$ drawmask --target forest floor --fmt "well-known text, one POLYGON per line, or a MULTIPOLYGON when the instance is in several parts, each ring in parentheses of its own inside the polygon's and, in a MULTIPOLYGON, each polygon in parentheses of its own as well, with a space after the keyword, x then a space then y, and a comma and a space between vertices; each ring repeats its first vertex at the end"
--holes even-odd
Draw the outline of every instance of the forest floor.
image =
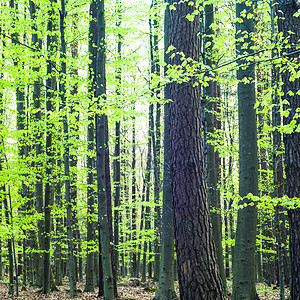
MULTIPOLYGON (((64 280, 63 286, 58 287, 59 291, 52 292, 47 295, 43 295, 38 288, 29 287, 25 290, 19 292, 19 297, 8 295, 8 289, 7 284, 3 281, 0 282, 0 300, 18 299, 27 300, 45 300, 84 299, 82 300, 95 299, 102 300, 103 297, 97 298, 97 289, 94 293, 84 292, 84 283, 77 283, 78 296, 74 298, 71 298, 69 293, 68 280, 64 280)), ((119 300, 149 300, 154 298, 157 289, 157 285, 150 282, 141 283, 139 279, 129 278, 123 278, 118 284, 119 300)), ((279 300, 279 289, 275 287, 270 287, 264 284, 257 284, 257 290, 261 300, 279 300)), ((174 284, 178 295, 178 284, 174 284)), ((231 300, 230 295, 225 300, 231 300)), ((288 291, 285 298, 288 299, 288 291)))

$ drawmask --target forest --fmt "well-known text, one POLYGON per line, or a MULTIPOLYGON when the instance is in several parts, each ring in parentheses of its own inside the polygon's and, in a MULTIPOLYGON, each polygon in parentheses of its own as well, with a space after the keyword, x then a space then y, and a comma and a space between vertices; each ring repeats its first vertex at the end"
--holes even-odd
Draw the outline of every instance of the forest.
POLYGON ((135 0, 1 0, 0 24, 0 299, 94 299, 219 300, 300 299, 300 65, 300 3, 295 0, 135 0), (135 295, 127 296, 122 292, 124 286, 133 286, 135 295), (64 296, 56 293, 64 288, 64 296), (151 291, 146 297, 141 291, 151 291), (271 296, 266 291, 276 291, 271 296))

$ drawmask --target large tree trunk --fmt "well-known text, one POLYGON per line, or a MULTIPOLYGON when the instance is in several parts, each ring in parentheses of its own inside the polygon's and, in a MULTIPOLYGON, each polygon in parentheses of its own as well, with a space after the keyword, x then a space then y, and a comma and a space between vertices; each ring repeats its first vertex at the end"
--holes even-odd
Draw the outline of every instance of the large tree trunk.
MULTIPOLYGON (((233 277, 233 300, 251 300, 258 299, 255 286, 256 280, 255 258, 256 242, 257 214, 257 209, 252 200, 245 197, 250 193, 257 197, 258 193, 258 173, 257 140, 256 113, 254 108, 255 102, 255 84, 254 80, 255 72, 255 66, 253 64, 244 68, 238 68, 237 74, 238 84, 238 100, 239 122, 239 153, 240 157, 239 164, 239 195, 243 198, 239 203, 249 205, 238 210, 236 237, 234 252, 233 277)), ((243 17, 243 12, 246 10, 253 14, 253 4, 241 3, 236 3, 236 12, 237 18, 242 18, 242 22, 237 22, 236 29, 236 35, 239 40, 236 45, 237 55, 252 53, 253 40, 251 40, 251 33, 254 32, 254 19, 243 17), (249 46, 243 52, 244 44, 249 46)), ((239 65, 245 62, 240 60, 239 65)))
MULTIPOLYGON (((288 198, 300 197, 300 133, 293 130, 291 134, 284 133, 283 138, 285 149, 285 166, 288 198)), ((291 271, 291 283, 290 300, 300 299, 300 238, 299 234, 300 230, 300 207, 288 210, 288 214, 290 227, 290 249, 291 271)), ((283 33, 283 37, 288 39, 289 48, 283 50, 284 53, 293 52, 298 44, 300 36, 300 18, 293 15, 300 9, 297 1, 286 1, 282 0, 278 2, 278 30, 283 33)), ((288 116, 283 119, 284 125, 288 125, 295 119, 295 126, 300 126, 299 118, 294 119, 297 114, 297 110, 299 109, 300 97, 298 93, 300 89, 300 78, 294 78, 290 69, 286 69, 282 74, 282 79, 283 83, 282 90, 285 98, 289 103, 283 107, 289 110, 288 116)), ((299 71, 299 52, 288 56, 289 65, 299 71)))
MULTIPOLYGON (((224 299, 221 281, 217 265, 207 198, 202 140, 201 135, 201 114, 199 85, 194 86, 194 82, 191 78, 189 84, 173 82, 169 85, 169 94, 171 99, 169 116, 170 124, 170 146, 172 186, 174 210, 175 236, 181 299, 224 299)), ((181 55, 174 53, 181 52, 187 57, 197 61, 199 56, 199 18, 191 22, 186 18, 187 14, 193 14, 194 7, 186 2, 178 4, 172 0, 168 3, 176 6, 176 10, 170 10, 170 17, 172 21, 169 25, 169 44, 177 48, 170 53, 176 54, 169 62, 173 65, 181 65, 181 55)))

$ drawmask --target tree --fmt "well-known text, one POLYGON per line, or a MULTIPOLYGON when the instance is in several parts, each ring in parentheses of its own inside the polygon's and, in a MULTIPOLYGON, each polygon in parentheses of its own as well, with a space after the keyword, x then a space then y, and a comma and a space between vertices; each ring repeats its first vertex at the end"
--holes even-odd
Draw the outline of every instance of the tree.
MULTIPOLYGON (((170 149, 171 171, 174 212, 175 236, 178 267, 180 295, 181 299, 224 299, 221 281, 217 265, 207 198, 201 131, 200 87, 194 79, 190 79, 189 83, 170 82, 168 94, 171 98, 169 115, 170 129, 170 149)), ((196 16, 193 21, 188 20, 187 16, 193 16, 196 2, 192 1, 192 5, 188 5, 188 2, 177 4, 172 0, 168 3, 177 9, 170 11, 169 36, 169 42, 168 46, 172 46, 176 49, 171 51, 169 63, 175 67, 181 65, 183 57, 197 62, 199 55, 199 20, 196 16)))
POLYGON ((87 237, 88 247, 86 271, 86 280, 85 291, 90 292, 94 292, 95 284, 95 267, 94 261, 96 254, 94 251, 95 232, 93 216, 94 212, 95 194, 93 186, 94 182, 94 175, 93 170, 95 166, 95 162, 94 153, 95 149, 94 145, 95 137, 94 120, 93 113, 91 108, 93 104, 93 98, 95 97, 96 85, 96 77, 94 76, 96 73, 96 62, 97 48, 95 47, 97 44, 96 7, 96 2, 92 1, 90 5, 90 9, 89 13, 91 17, 89 27, 89 54, 91 61, 89 65, 89 78, 90 82, 89 89, 90 98, 88 119, 87 138, 87 148, 88 152, 87 157, 87 194, 87 237))
MULTIPOLYGON (((258 299, 255 286, 256 280, 255 260, 256 242, 257 212, 257 208, 251 198, 246 196, 250 193, 256 197, 258 194, 258 171, 257 142, 256 113, 254 108, 255 102, 255 84, 254 80, 255 72, 255 65, 251 64, 245 67, 239 67, 245 62, 239 59, 239 66, 237 71, 238 87, 238 103, 239 125, 239 194, 242 199, 239 204, 246 204, 247 206, 238 210, 235 246, 234 250, 233 279, 233 299, 237 300, 248 299, 246 300, 258 299)), ((236 24, 236 34, 237 40, 236 47, 237 55, 248 54, 253 52, 253 39, 251 35, 254 31, 253 8, 253 3, 239 2, 236 5, 236 16, 238 20, 236 24), (252 14, 252 17, 246 18, 244 14, 245 10, 252 14)))
MULTIPOLYGON (((226 280, 224 266, 224 262, 222 244, 222 233, 221 210, 220 200, 218 188, 218 173, 220 168, 216 156, 215 147, 211 141, 206 147, 207 153, 206 167, 207 175, 208 200, 211 210, 212 228, 216 251, 217 260, 224 289, 226 289, 226 280)), ((206 87, 203 87, 206 100, 206 103, 204 107, 205 111, 205 121, 208 138, 212 137, 214 133, 216 121, 216 110, 215 110, 217 98, 216 83, 212 78, 206 87)), ((214 23, 214 8, 213 4, 205 4, 205 21, 204 28, 205 32, 203 50, 206 65, 211 68, 213 64, 213 39, 214 31, 212 27, 214 23)))
MULTIPOLYGON (((172 300, 177 298, 174 288, 174 231, 173 208, 172 188, 170 172, 170 155, 169 122, 169 103, 164 104, 164 161, 163 184, 163 200, 162 223, 161 255, 159 279, 159 287, 154 299, 167 299, 172 300)), ((164 34, 165 44, 165 61, 167 62, 169 58, 167 53, 168 43, 169 13, 169 6, 167 6, 165 12, 165 17, 164 24, 165 30, 164 34)), ((169 99, 170 95, 168 94, 169 86, 165 85, 165 100, 169 99)), ((167 70, 165 66, 165 74, 167 70)))
POLYGON ((96 0, 97 22, 97 33, 98 37, 97 44, 96 69, 96 93, 98 109, 101 112, 96 114, 95 118, 96 140, 96 159, 97 181, 98 209, 100 240, 102 250, 101 254, 102 258, 104 289, 104 298, 108 300, 114 300, 114 294, 113 280, 110 245, 110 238, 108 218, 106 187, 105 174, 105 150, 107 118, 103 111, 103 107, 102 103, 105 98, 106 89, 105 68, 105 28, 104 5, 104 0, 96 0))
MULTIPOLYGON (((52 31, 54 31, 54 9, 52 4, 48 10, 47 37, 47 47, 48 55, 47 60, 47 77, 46 84, 47 88, 46 93, 46 110, 47 114, 46 119, 46 155, 47 159, 46 166, 46 176, 44 204, 44 237, 40 237, 40 248, 45 250, 44 255, 44 268, 42 268, 43 280, 43 293, 46 294, 50 292, 50 258, 51 218, 51 206, 53 199, 53 193, 51 187, 51 182, 53 163, 52 138, 53 125, 50 119, 50 115, 53 111, 53 103, 54 91, 56 88, 56 78, 52 75, 53 67, 51 59, 54 49, 52 31)), ((51 4, 55 3, 51 0, 51 4)))
MULTIPOLYGON (((120 273, 119 266, 119 248, 118 250, 120 232, 119 230, 120 222, 120 218, 121 214, 119 213, 120 199, 121 175, 121 154, 120 150, 121 146, 121 123, 119 119, 115 124, 115 135, 116 137, 114 153, 113 170, 113 178, 115 187, 114 194, 114 207, 116 208, 114 212, 114 251, 116 274, 117 278, 120 273)), ((120 96, 121 94, 122 74, 122 70, 121 66, 117 66, 115 78, 116 78, 116 95, 120 96)), ((122 9, 122 3, 120 0, 116 0, 116 11, 117 17, 116 26, 119 31, 121 26, 122 16, 121 7, 122 9)), ((120 32, 118 32, 117 37, 117 59, 120 61, 122 57, 122 37, 120 32)))
MULTIPOLYGON (((287 194, 289 198, 300 197, 300 132, 294 129, 299 125, 299 117, 298 119, 300 98, 299 92, 300 88, 300 78, 294 77, 295 71, 299 70, 299 61, 298 44, 300 36, 300 22, 299 18, 296 14, 300 7, 298 1, 288 1, 282 0, 278 2, 277 12, 278 20, 278 30, 286 40, 286 44, 282 51, 289 56, 287 57, 288 63, 284 66, 284 70, 281 74, 283 84, 282 87, 283 96, 285 101, 284 109, 289 112, 283 120, 284 125, 289 129, 284 133, 283 138, 285 149, 285 168, 287 183, 287 194)), ((300 240, 299 234, 300 228, 300 208, 295 206, 295 209, 289 209, 288 214, 290 229, 290 250, 291 272, 291 284, 290 299, 295 300, 300 298, 300 240)))
POLYGON ((71 297, 76 296, 76 284, 75 265, 74 252, 73 235, 72 222, 72 205, 70 196, 71 192, 70 177, 70 158, 69 135, 69 129, 67 109, 66 98, 66 76, 67 72, 66 63, 66 52, 65 29, 65 18, 66 14, 65 5, 65 1, 61 0, 60 22, 61 48, 60 59, 61 57, 61 68, 59 84, 59 90, 62 108, 63 116, 62 115, 64 138, 64 150, 63 154, 64 160, 65 190, 65 204, 67 212, 66 224, 67 230, 68 258, 69 269, 70 291, 71 297))

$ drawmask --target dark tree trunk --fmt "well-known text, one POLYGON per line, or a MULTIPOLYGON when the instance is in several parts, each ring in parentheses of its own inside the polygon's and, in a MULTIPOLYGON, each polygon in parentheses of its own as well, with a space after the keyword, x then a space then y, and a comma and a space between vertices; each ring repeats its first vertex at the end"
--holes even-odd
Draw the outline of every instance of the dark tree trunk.
MULTIPOLYGON (((33 105, 37 112, 35 113, 33 118, 36 123, 35 125, 35 142, 36 140, 35 149, 36 161, 34 165, 36 177, 35 182, 35 192, 34 190, 36 207, 38 213, 42 213, 43 209, 43 196, 42 167, 42 163, 40 162, 41 156, 43 152, 42 148, 43 144, 43 131, 40 123, 42 119, 41 106, 41 80, 37 79, 34 83, 33 92, 33 105)), ((33 1, 29 1, 30 11, 31 18, 33 22, 32 28, 35 33, 32 34, 32 46, 36 49, 42 49, 42 40, 38 37, 36 25, 36 19, 37 17, 36 12, 37 8, 35 3, 33 1)), ((37 223, 38 231, 38 235, 41 236, 43 231, 43 221, 38 219, 37 223)), ((35 242, 35 232, 32 231, 30 235, 32 239, 29 246, 33 248, 37 246, 35 242)), ((40 254, 34 254, 34 259, 36 267, 38 267, 38 261, 42 261, 39 258, 40 254)), ((38 67, 33 67, 32 71, 38 73, 41 69, 38 67)), ((33 281, 33 275, 30 279, 33 281)), ((30 274, 34 274, 31 271, 30 274)))
POLYGON ((66 62, 66 52, 65 29, 65 18, 66 14, 65 5, 65 1, 61 0, 60 23, 61 47, 61 51, 60 55, 61 61, 61 69, 60 74, 59 89, 60 95, 63 114, 62 121, 63 121, 64 143, 64 164, 65 186, 65 203, 67 214, 66 222, 67 232, 68 255, 69 271, 70 291, 71 297, 75 297, 77 292, 76 291, 76 281, 75 266, 74 251, 73 234, 73 230, 72 226, 74 223, 73 219, 72 206, 70 195, 71 190, 70 177, 70 157, 69 134, 69 127, 67 111, 66 96, 66 77, 67 73, 66 62))
MULTIPOLYGON (((287 194, 289 198, 300 197, 300 133, 293 130, 290 134, 284 133, 283 138, 285 149, 285 165, 287 188, 287 194)), ((290 249, 291 271, 291 284, 290 299, 295 300, 300 299, 300 238, 299 234, 300 230, 300 207, 288 210, 288 215, 290 227, 290 249)), ((278 2, 278 8, 277 12, 278 18, 278 30, 282 33, 284 38, 288 38, 288 44, 289 48, 283 49, 283 53, 294 52, 297 48, 300 36, 300 18, 293 15, 299 10, 299 3, 295 1, 286 1, 282 0, 278 2)), ((300 96, 298 93, 300 89, 300 78, 293 78, 293 74, 288 67, 281 75, 283 83, 282 88, 283 94, 283 98, 287 100, 289 104, 284 105, 284 109, 289 109, 289 115, 283 119, 284 125, 288 125, 294 120, 296 126, 300 126, 299 118, 294 119, 299 108, 300 96)), ((299 71, 299 53, 288 55, 287 59, 292 67, 299 71)))
POLYGON ((113 235, 113 222, 112 207, 111 186, 110 166, 109 151, 109 147, 108 142, 109 144, 108 129, 108 120, 106 120, 105 133, 105 183, 106 187, 105 188, 107 200, 107 211, 109 230, 110 245, 110 249, 112 268, 113 279, 114 293, 115 298, 118 298, 117 288, 116 267, 115 267, 113 243, 114 240, 113 235))
MULTIPOLYGON (((150 199, 149 198, 150 181, 151 173, 151 162, 152 158, 151 153, 151 130, 153 130, 153 104, 149 104, 149 119, 148 138, 147 153, 147 157, 145 175, 144 184, 146 192, 145 196, 143 196, 146 202, 148 203, 150 199)), ((143 256, 142 269, 141 273, 142 277, 141 281, 144 282, 146 281, 147 257, 148 244, 147 241, 144 241, 143 250, 143 256)), ((149 221, 150 214, 150 210, 149 206, 145 206, 147 207, 144 207, 144 212, 142 216, 143 217, 143 221, 145 225, 145 231, 149 230, 150 228, 150 219, 149 221)))
MULTIPOLYGON (((115 125, 115 134, 116 136, 114 153, 113 172, 113 177, 115 189, 114 192, 114 207, 116 208, 114 212, 114 257, 116 272, 116 276, 118 277, 120 273, 119 266, 119 250, 118 248, 120 235, 119 232, 120 219, 121 215, 118 209, 120 205, 121 166, 120 146, 121 146, 120 134, 121 122, 117 121, 115 125)), ((116 74, 115 78, 117 83, 116 91, 116 95, 119 96, 121 95, 121 82, 122 70, 119 65, 116 69, 116 74)), ((121 28, 122 13, 121 10, 122 5, 120 0, 116 0, 116 7, 117 19, 116 26, 119 31, 121 28)), ((117 59, 121 62, 121 57, 122 37, 120 33, 118 33, 117 38, 117 59)))
MULTIPOLYGON (((78 159, 77 155, 78 151, 78 146, 75 141, 77 141, 80 139, 79 130, 79 122, 80 114, 78 110, 79 101, 78 92, 78 86, 77 82, 78 78, 78 69, 74 68, 72 71, 72 75, 74 76, 75 83, 71 90, 71 96, 72 94, 70 112, 73 122, 70 121, 70 138, 73 142, 70 145, 70 198, 72 205, 72 225, 73 231, 74 249, 75 271, 76 282, 78 281, 82 281, 82 263, 81 244, 80 233, 77 214, 77 175, 78 171, 77 167, 78 159)), ((78 58, 78 41, 76 38, 72 45, 72 49, 71 50, 74 61, 78 58)), ((74 36, 78 35, 78 27, 77 29, 78 16, 76 13, 72 22, 72 28, 74 36)))
POLYGON ((96 83, 96 79, 94 75, 96 72, 96 58, 97 50, 95 46, 97 44, 97 40, 96 11, 96 2, 92 1, 90 5, 90 9, 89 40, 89 54, 91 61, 89 67, 89 74, 90 86, 89 91, 90 103, 88 119, 87 138, 88 147, 87 164, 88 173, 87 176, 87 237, 88 247, 86 271, 86 279, 85 292, 94 292, 96 279, 95 270, 95 266, 99 264, 94 262, 97 253, 92 250, 95 245, 95 231, 93 217, 94 213, 95 193, 93 186, 94 184, 94 175, 93 171, 95 167, 95 159, 93 153, 95 150, 94 142, 95 144, 94 121, 93 114, 91 108, 93 104, 93 98, 95 97, 96 83))
MULTIPOLYGON (((50 120, 50 115, 53 110, 53 106, 52 99, 54 94, 53 89, 54 85, 55 77, 51 76, 53 69, 51 58, 53 50, 53 40, 52 31, 54 31, 54 26, 53 22, 54 16, 54 10, 52 6, 48 9, 47 38, 47 44, 48 58, 47 65, 47 74, 48 76, 46 82, 47 89, 46 92, 46 110, 47 114, 46 121, 46 180, 45 187, 44 220, 44 235, 39 238, 41 250, 45 250, 44 255, 44 264, 42 269, 41 267, 41 272, 43 276, 43 293, 46 294, 50 292, 50 256, 51 222, 51 207, 53 199, 53 192, 51 184, 53 163, 52 138, 53 125, 50 120), (44 249, 41 248, 44 246, 44 249)), ((39 205, 43 205, 40 202, 39 205)), ((55 2, 52 0, 51 3, 55 2)))
POLYGON ((95 74, 97 83, 96 88, 97 104, 99 113, 97 113, 95 117, 96 139, 96 159, 97 181, 98 209, 99 222, 100 238, 102 262, 103 272, 104 294, 104 298, 108 300, 114 300, 114 290, 112 266, 110 236, 110 228, 108 218, 106 183, 105 165, 106 139, 107 117, 101 110, 102 106, 101 102, 103 101, 102 97, 105 97, 106 89, 105 66, 105 29, 104 6, 104 0, 96 0, 97 14, 97 30, 98 36, 97 43, 96 72, 95 74))
MULTIPOLYGON (((174 210, 175 234, 180 290, 181 299, 224 299, 222 284, 217 265, 207 198, 207 193, 205 179, 204 159, 201 132, 201 121, 200 90, 198 85, 194 86, 194 82, 191 78, 189 84, 172 82, 169 86, 169 94, 171 99, 169 115, 170 125, 170 150, 172 186, 174 210)), ((170 10, 170 17, 172 21, 169 25, 169 44, 177 48, 170 53, 176 54, 169 62, 173 65, 182 65, 181 56, 175 52, 183 52, 186 57, 198 61, 200 51, 199 46, 199 19, 195 18, 192 22, 186 18, 187 14, 193 14, 194 7, 185 2, 178 4, 171 0, 168 4, 176 5, 176 10, 170 10)))
MULTIPOLYGON (((207 177, 207 187, 208 201, 210 206, 211 212, 212 228, 216 251, 217 260, 224 289, 226 289, 226 280, 225 275, 222 242, 221 206, 218 188, 218 174, 219 166, 216 157, 217 153, 213 144, 209 142, 206 147, 207 153, 206 165, 207 177)), ((205 116, 206 128, 208 136, 208 140, 211 137, 215 130, 216 118, 215 110, 217 98, 215 83, 212 78, 208 83, 208 87, 203 87, 205 90, 206 101, 205 110, 205 116)), ((205 33, 204 41, 205 53, 205 64, 210 67, 212 67, 213 61, 213 36, 214 32, 212 28, 214 21, 214 8, 212 4, 207 4, 205 7, 205 27, 204 25, 205 33)))
MULTIPOLYGON (((156 103, 155 106, 156 108, 155 125, 150 133, 152 138, 153 152, 154 183, 154 198, 155 208, 154 229, 155 231, 154 248, 155 257, 154 262, 154 268, 153 281, 158 283, 159 279, 160 257, 161 248, 160 246, 161 224, 161 209, 159 204, 160 192, 160 158, 161 132, 160 125, 161 111, 161 107, 160 103, 156 103)), ((149 19, 150 27, 150 46, 151 68, 151 74, 158 77, 160 76, 159 53, 158 45, 159 37, 158 4, 157 0, 152 0, 151 7, 153 11, 153 20, 149 19)), ((152 91, 153 100, 156 101, 159 95, 159 86, 152 91)))
MULTIPOLYGON (((132 207, 131 222, 131 230, 132 234, 131 238, 132 254, 132 269, 131 276, 134 277, 138 277, 137 255, 137 223, 136 202, 136 123, 135 116, 133 116, 132 119, 132 165, 131 163, 132 179, 131 185, 132 187, 131 198, 132 204, 131 202, 132 207)), ((133 103, 133 105, 132 110, 135 111, 135 103, 133 103)))

